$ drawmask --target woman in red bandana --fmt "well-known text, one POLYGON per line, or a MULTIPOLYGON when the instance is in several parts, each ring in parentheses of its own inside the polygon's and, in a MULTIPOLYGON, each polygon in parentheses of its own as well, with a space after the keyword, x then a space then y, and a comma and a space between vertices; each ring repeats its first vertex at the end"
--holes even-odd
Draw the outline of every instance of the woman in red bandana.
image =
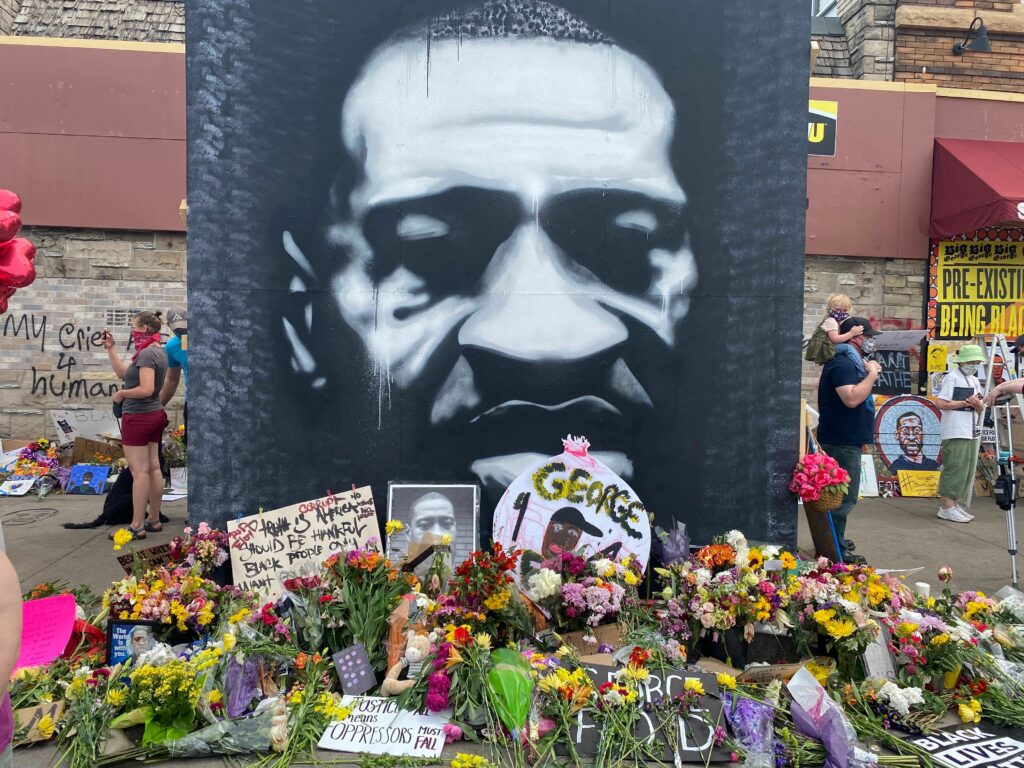
POLYGON ((161 345, 160 329, 162 324, 159 312, 141 312, 132 320, 132 339, 135 352, 129 363, 125 363, 115 349, 114 337, 106 330, 103 334, 103 343, 114 371, 124 382, 124 388, 112 395, 116 410, 120 403, 122 414, 121 428, 123 448, 133 480, 133 519, 128 531, 137 539, 144 539, 147 532, 161 531, 160 512, 163 484, 158 451, 168 419, 160 401, 160 396, 168 366, 167 356, 161 345), (149 506, 148 519, 146 513, 147 502, 149 506))

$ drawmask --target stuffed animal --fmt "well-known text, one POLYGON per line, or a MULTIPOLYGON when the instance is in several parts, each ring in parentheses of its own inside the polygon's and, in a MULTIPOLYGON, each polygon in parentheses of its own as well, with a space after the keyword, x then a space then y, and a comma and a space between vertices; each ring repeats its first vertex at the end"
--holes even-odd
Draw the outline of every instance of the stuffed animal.
POLYGON ((381 688, 381 696, 396 696, 411 688, 415 685, 421 669, 423 660, 430 654, 431 642, 429 636, 420 634, 413 630, 408 630, 406 637, 406 646, 403 658, 390 667, 381 688), (398 679, 404 670, 408 670, 406 679, 398 679))

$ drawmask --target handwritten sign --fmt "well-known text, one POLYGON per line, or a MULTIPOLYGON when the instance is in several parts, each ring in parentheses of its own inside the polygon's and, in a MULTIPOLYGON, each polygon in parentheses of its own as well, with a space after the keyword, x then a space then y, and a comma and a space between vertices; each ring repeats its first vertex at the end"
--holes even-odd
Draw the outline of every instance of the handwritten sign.
POLYGON ((76 437, 80 437, 95 440, 102 440, 108 435, 119 439, 121 435, 119 423, 110 408, 102 409, 66 410, 49 410, 58 438, 58 442, 63 445, 73 443, 76 437))
MULTIPOLYGON (((661 757, 663 762, 673 762, 678 755, 680 762, 726 762, 730 760, 729 750, 714 746, 714 727, 725 724, 716 676, 694 668, 694 670, 652 670, 649 679, 639 685, 638 694, 641 702, 658 701, 663 697, 670 698, 682 693, 686 678, 696 678, 700 680, 705 691, 700 707, 691 711, 687 718, 682 718, 670 729, 663 726, 657 716, 642 710, 634 729, 634 736, 648 743, 660 744, 663 750, 661 757)), ((596 755, 599 745, 600 733, 589 709, 583 709, 577 716, 577 723, 571 734, 580 755, 586 757, 596 755)), ((584 665, 596 688, 614 678, 621 668, 591 665, 584 665)))
POLYGON ((939 480, 941 472, 937 471, 923 471, 899 470, 897 474, 902 497, 937 497, 939 480))
POLYGON ((366 546, 370 538, 381 539, 371 489, 367 486, 347 492, 305 502, 234 521, 229 521, 227 525, 231 543, 231 561, 235 584, 242 589, 256 592, 268 599, 275 599, 283 591, 282 582, 288 577, 314 572, 323 561, 333 553, 366 546))
POLYGON ((392 698, 357 696, 344 696, 342 705, 352 707, 352 712, 345 721, 332 723, 321 737, 318 746, 324 749, 345 752, 377 754, 387 754, 397 756, 439 758, 445 743, 444 726, 448 719, 439 715, 414 713, 400 709, 397 700, 392 698))
POLYGON ((883 367, 872 389, 872 393, 895 395, 910 394, 913 382, 913 378, 910 368, 910 357, 907 352, 894 350, 875 352, 874 359, 883 367))
POLYGON ((147 571, 173 562, 170 544, 162 544, 139 550, 134 553, 120 555, 116 558, 126 575, 131 576, 133 571, 132 567, 136 561, 140 561, 147 571))
POLYGON ((935 765, 953 768, 1024 768, 1024 735, 1020 730, 999 728, 987 724, 980 726, 960 727, 932 732, 926 736, 910 739, 913 743, 931 753, 935 765))
POLYGON ((905 351, 918 345, 924 338, 928 331, 924 329, 914 330, 882 331, 875 338, 876 343, 875 349, 879 351, 905 351))
POLYGON ((23 602, 21 651, 13 670, 49 664, 60 656, 69 642, 75 622, 76 607, 74 595, 66 594, 23 602))

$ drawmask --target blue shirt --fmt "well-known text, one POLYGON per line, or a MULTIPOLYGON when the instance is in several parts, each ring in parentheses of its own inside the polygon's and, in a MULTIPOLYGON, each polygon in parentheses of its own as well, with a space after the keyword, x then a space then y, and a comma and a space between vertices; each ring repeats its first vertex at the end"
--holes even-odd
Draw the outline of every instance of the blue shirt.
POLYGON ((185 392, 185 397, 187 401, 188 377, 188 373, 187 350, 181 349, 181 340, 176 334, 163 346, 167 356, 169 368, 181 368, 184 376, 185 392))
POLYGON ((839 349, 849 345, 838 345, 835 357, 824 366, 818 386, 818 401, 819 421, 817 436, 820 443, 839 445, 864 445, 874 443, 874 408, 871 394, 863 403, 854 408, 847 407, 836 391, 838 387, 856 385, 867 376, 857 351, 851 349, 849 354, 839 349))

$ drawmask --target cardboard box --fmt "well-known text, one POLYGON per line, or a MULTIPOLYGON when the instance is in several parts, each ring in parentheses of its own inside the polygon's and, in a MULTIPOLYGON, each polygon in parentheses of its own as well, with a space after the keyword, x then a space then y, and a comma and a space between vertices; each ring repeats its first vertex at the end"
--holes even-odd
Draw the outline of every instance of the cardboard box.
POLYGON ((111 461, 125 457, 122 447, 118 444, 86 438, 76 437, 70 457, 70 465, 95 463, 95 454, 100 454, 106 457, 111 461))
POLYGON ((573 648, 580 657, 594 655, 602 645, 608 645, 618 649, 623 635, 623 629, 617 624, 598 625, 589 631, 579 631, 564 633, 556 633, 565 644, 573 648), (597 642, 588 642, 587 637, 592 637, 597 642))
POLYGON ((58 701, 31 707, 19 709, 14 712, 15 726, 15 731, 27 731, 23 737, 13 745, 18 746, 47 740, 38 731, 36 727, 39 721, 43 716, 48 715, 56 725, 61 718, 64 710, 64 701, 58 701))

